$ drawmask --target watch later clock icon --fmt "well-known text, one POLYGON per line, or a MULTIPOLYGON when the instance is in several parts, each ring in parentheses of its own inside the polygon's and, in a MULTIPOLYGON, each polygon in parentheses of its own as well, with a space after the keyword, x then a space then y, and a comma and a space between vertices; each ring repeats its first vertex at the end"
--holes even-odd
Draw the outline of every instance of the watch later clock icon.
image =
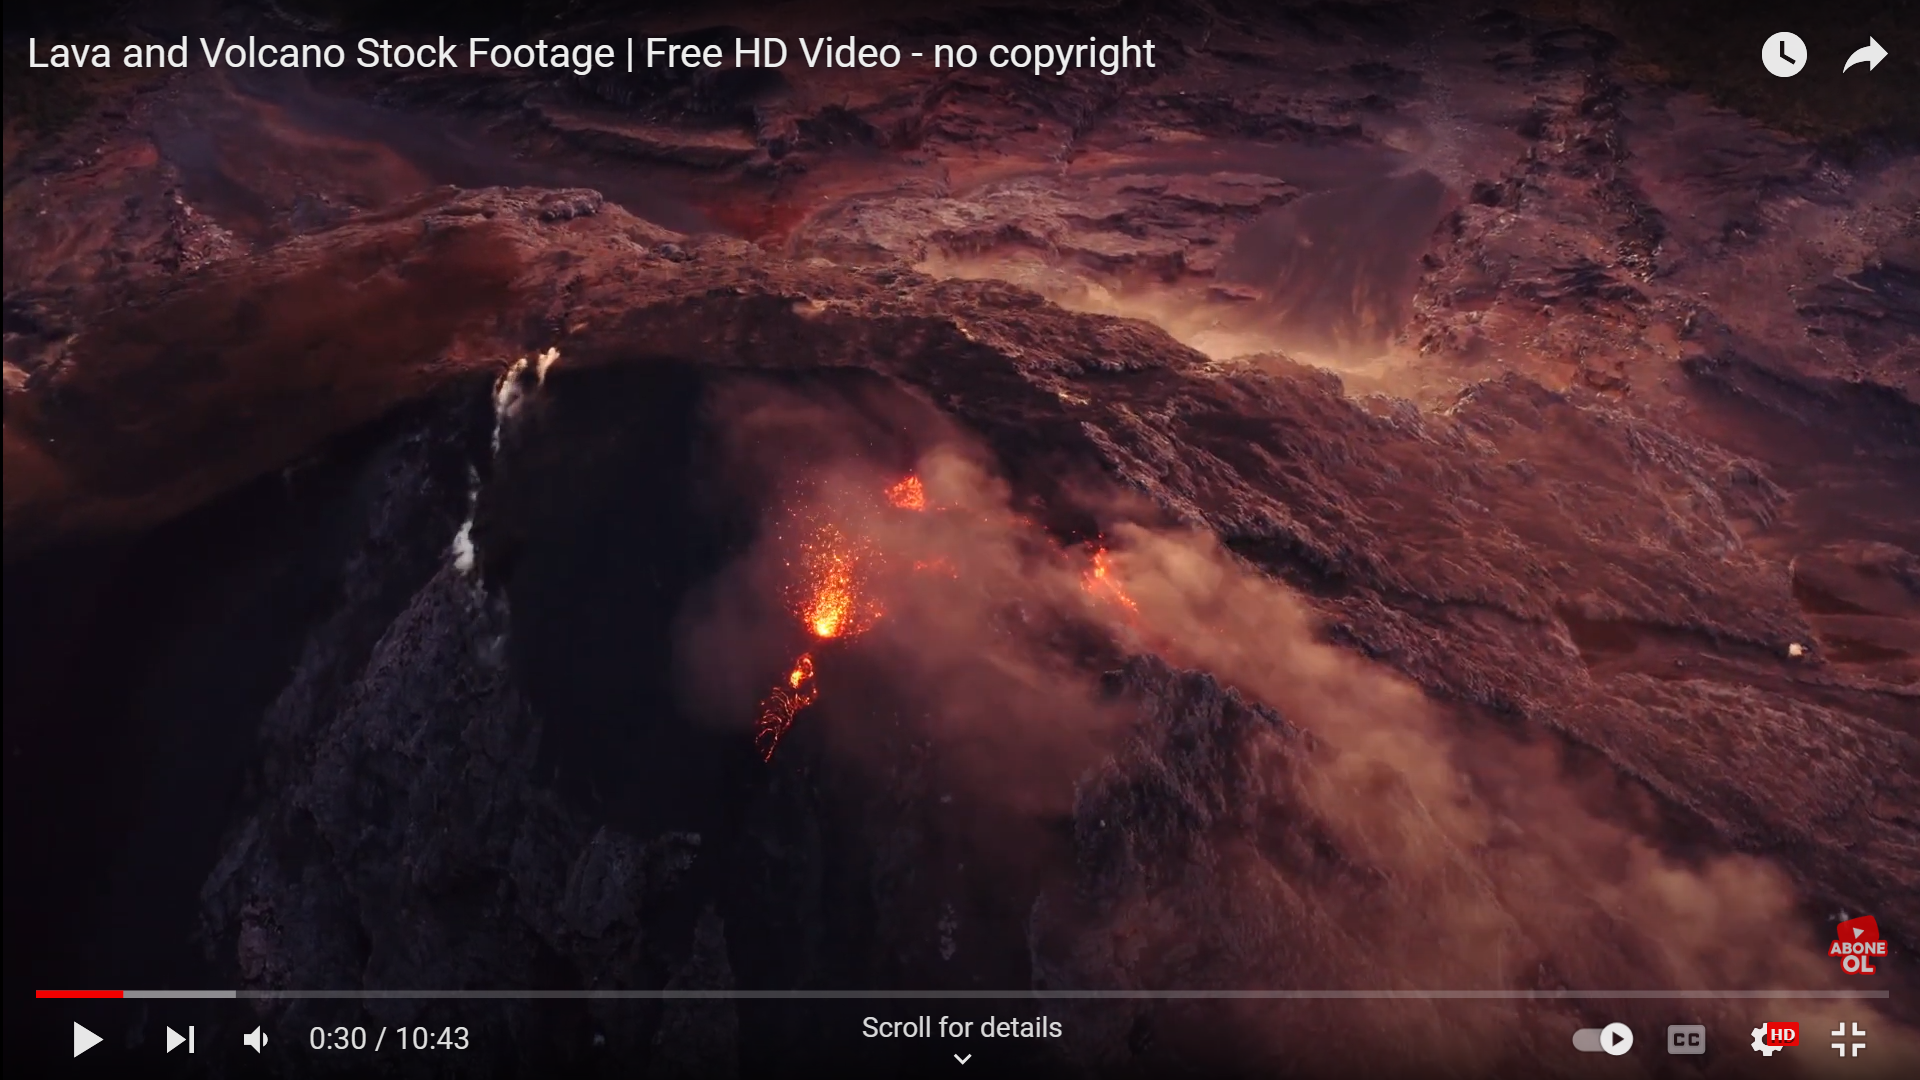
POLYGON ((1798 74, 1806 65, 1808 58, 1807 48, 1799 36, 1789 32, 1781 32, 1770 36, 1764 44, 1762 56, 1766 69, 1775 76, 1785 78, 1798 74))

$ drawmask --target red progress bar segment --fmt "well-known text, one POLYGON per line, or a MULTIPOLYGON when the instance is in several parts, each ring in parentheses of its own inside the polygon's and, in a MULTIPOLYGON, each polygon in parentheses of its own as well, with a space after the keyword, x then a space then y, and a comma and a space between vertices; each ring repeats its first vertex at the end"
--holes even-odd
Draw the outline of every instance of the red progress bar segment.
POLYGON ((38 990, 35 996, 39 999, 122 999, 126 993, 120 990, 38 990))

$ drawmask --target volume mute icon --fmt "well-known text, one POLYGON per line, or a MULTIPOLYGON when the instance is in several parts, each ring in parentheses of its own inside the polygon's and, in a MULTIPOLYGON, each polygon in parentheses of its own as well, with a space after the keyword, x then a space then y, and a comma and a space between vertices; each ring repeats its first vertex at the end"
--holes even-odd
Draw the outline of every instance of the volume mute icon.
POLYGON ((166 1052, 170 1053, 177 1049, 184 1044, 189 1054, 196 1053, 195 1027, 189 1026, 187 1034, 183 1036, 169 1026, 166 1029, 166 1052))

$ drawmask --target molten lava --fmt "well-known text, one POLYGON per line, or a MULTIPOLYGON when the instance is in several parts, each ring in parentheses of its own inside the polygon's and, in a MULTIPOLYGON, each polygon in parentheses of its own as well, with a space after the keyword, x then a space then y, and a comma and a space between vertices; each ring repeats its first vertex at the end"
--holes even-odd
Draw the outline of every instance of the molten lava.
POLYGON ((776 687, 762 705, 755 733, 755 745, 764 759, 769 761, 780 740, 791 727, 798 713, 818 699, 818 687, 814 680, 814 662, 811 654, 802 654, 788 675, 786 687, 776 687))
POLYGON ((1137 605, 1113 572, 1110 555, 1104 546, 1094 548, 1090 569, 1083 575, 1083 586, 1090 595, 1116 603, 1127 611, 1130 617, 1138 615, 1137 605))
POLYGON ((886 496, 890 504, 896 508, 918 512, 927 509, 927 499, 923 484, 916 475, 909 475, 887 489, 886 496))
MULTIPOLYGON (((877 556, 870 545, 856 540, 833 523, 818 525, 801 545, 800 579, 793 596, 795 614, 808 634, 822 642, 855 637, 867 630, 883 613, 879 603, 863 594, 867 567, 877 556)), ((814 657, 810 650, 798 657, 783 686, 776 687, 762 703, 755 731, 755 746, 768 761, 799 713, 818 699, 814 657)))
MULTIPOLYGON (((803 629, 817 644, 799 654, 783 683, 777 684, 761 702, 753 740, 764 761, 769 761, 800 712, 817 702, 820 692, 816 677, 816 658, 827 643, 852 639, 866 632, 884 614, 880 603, 870 595, 870 581, 881 561, 881 552, 872 540, 850 534, 839 525, 815 519, 801 543, 794 581, 789 590, 790 607, 803 629)), ((1096 541, 1081 583, 1088 595, 1119 608, 1128 623, 1138 624, 1139 606, 1120 581, 1106 546, 1096 541)), ((923 483, 917 475, 909 475, 884 489, 885 501, 898 511, 926 512, 930 506, 923 483)), ((912 571, 959 578, 959 571, 947 555, 933 554, 911 562, 912 571)), ((1029 528, 1037 527, 1028 518, 1015 516, 1014 523, 1029 528)))
POLYGON ((874 557, 868 545, 856 543, 835 525, 819 526, 803 546, 803 586, 799 591, 798 613, 807 630, 814 636, 823 640, 858 635, 882 614, 877 603, 862 600, 861 589, 864 564, 874 557))

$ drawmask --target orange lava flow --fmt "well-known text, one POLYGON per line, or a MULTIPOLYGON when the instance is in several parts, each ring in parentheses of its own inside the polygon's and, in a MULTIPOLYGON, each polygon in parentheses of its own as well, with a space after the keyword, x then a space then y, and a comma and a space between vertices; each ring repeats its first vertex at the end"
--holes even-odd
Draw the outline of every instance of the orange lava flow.
POLYGON ((1112 601, 1124 608, 1132 615, 1138 615, 1138 606, 1113 573, 1110 555, 1105 547, 1099 547, 1094 551, 1090 568, 1083 576, 1083 586, 1089 594, 1112 601))
POLYGON ((909 475, 887 489, 886 496, 890 504, 896 508, 913 511, 924 511, 927 506, 927 499, 924 487, 920 479, 915 475, 909 475))
POLYGON ((762 704, 754 738, 756 748, 765 761, 769 761, 780 740, 791 727, 798 713, 818 699, 818 687, 814 680, 814 662, 811 654, 801 654, 787 678, 785 687, 776 687, 762 704))
MULTIPOLYGON (((858 544, 836 525, 822 524, 803 542, 800 568, 803 580, 795 595, 795 613, 808 634, 821 641, 852 638, 866 631, 883 613, 878 603, 863 595, 865 564, 875 556, 865 545, 858 544)), ((761 705, 753 739, 764 760, 769 760, 799 713, 818 699, 814 657, 810 651, 798 657, 783 686, 776 686, 761 705)))

